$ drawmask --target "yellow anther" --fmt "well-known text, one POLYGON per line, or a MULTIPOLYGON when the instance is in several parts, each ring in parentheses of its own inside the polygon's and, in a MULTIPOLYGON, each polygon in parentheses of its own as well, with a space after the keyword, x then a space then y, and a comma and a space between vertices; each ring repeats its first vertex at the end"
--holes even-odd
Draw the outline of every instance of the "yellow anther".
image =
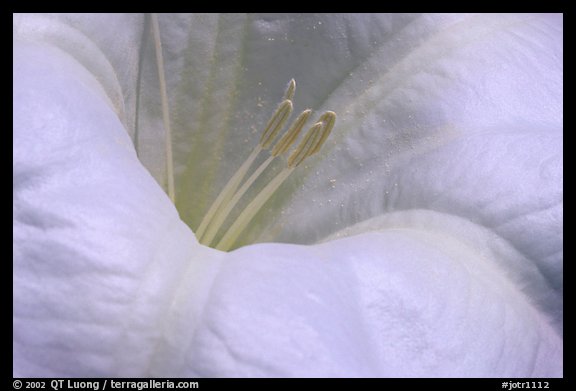
POLYGON ((292 78, 288 84, 288 85, 284 95, 284 99, 287 100, 293 100, 294 95, 296 86, 295 80, 293 79, 292 78))
POLYGON ((308 156, 312 155, 318 152, 328 137, 332 130, 335 124, 336 116, 335 112, 327 111, 319 118, 318 122, 323 122, 324 126, 322 130, 321 137, 308 156))
POLYGON ((267 149, 274 140, 286 121, 289 117, 292 111, 292 102, 289 100, 284 100, 278 107, 268 123, 262 135, 260 140, 260 144, 263 149, 267 149))
POLYGON ((294 142, 297 138, 309 117, 312 112, 311 110, 304 110, 299 116, 293 123, 290 128, 275 145, 271 152, 272 156, 277 156, 282 154, 286 152, 294 142))
POLYGON ((288 159, 288 167, 293 168, 297 166, 305 159, 309 156, 321 137, 320 133, 325 125, 321 122, 318 122, 309 130, 294 152, 290 156, 288 159))

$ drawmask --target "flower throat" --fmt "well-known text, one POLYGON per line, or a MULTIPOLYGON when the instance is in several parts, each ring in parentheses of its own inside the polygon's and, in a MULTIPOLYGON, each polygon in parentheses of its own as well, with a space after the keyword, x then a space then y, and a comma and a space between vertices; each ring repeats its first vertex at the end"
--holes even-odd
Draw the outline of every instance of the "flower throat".
MULTIPOLYGON (((258 144, 221 191, 206 213, 195 231, 196 237, 201 244, 225 251, 233 249, 237 239, 258 212, 289 176, 304 160, 318 152, 326 140, 335 124, 336 114, 331 111, 324 112, 314 125, 310 127, 299 143, 286 158, 286 166, 271 179, 247 204, 232 223, 226 224, 227 217, 272 161, 287 155, 288 151, 296 141, 312 112, 311 110, 304 110, 293 122, 279 140, 275 142, 292 112, 293 108, 292 100, 295 94, 296 84, 293 78, 288 84, 283 99, 272 116, 264 130, 258 144), (269 157, 248 176, 249 172, 258 156, 265 151, 269 151, 269 157)), ((165 133, 167 192, 171 200, 175 204, 175 194, 171 131, 162 49, 158 19, 157 14, 151 14, 151 30, 154 42, 159 82, 163 122, 165 133)))

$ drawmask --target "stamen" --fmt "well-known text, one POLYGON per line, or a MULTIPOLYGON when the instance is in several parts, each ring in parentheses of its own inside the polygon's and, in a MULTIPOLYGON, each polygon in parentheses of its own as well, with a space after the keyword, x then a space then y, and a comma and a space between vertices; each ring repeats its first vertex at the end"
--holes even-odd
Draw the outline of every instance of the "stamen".
POLYGON ((169 109, 167 94, 167 90, 165 78, 164 63, 162 51, 162 47, 159 29, 157 14, 151 14, 151 24, 154 41, 157 66, 158 72, 162 112, 162 116, 165 134, 166 175, 167 177, 167 192, 172 202, 175 203, 175 194, 174 173, 173 164, 172 141, 172 135, 170 122, 169 109))
POLYGON ((271 154, 274 156, 280 155, 287 151, 297 138, 301 130, 304 126, 307 120, 312 112, 311 110, 304 110, 300 115, 294 122, 288 131, 284 135, 277 143, 272 150, 271 154))
POLYGON ((309 156, 321 137, 320 133, 324 126, 323 122, 318 122, 308 131, 304 138, 293 152, 288 159, 288 167, 295 167, 299 165, 305 158, 309 156))
MULTIPOLYGON (((251 166, 261 151, 270 147, 290 115, 293 108, 292 100, 294 96, 296 84, 293 78, 288 84, 282 101, 269 121, 262 135, 259 143, 247 159, 229 181, 209 209, 196 231, 197 239, 203 244, 210 246, 231 211, 248 190, 267 168, 275 158, 287 152, 298 137, 311 114, 311 110, 304 110, 292 124, 289 129, 276 143, 272 149, 271 154, 249 177, 244 183, 240 186, 251 166)), ((257 213, 295 169, 299 165, 308 157, 318 152, 326 140, 334 126, 337 115, 331 111, 323 113, 319 120, 309 130, 287 160, 287 166, 276 175, 248 204, 221 238, 215 248, 226 251, 230 250, 239 236, 257 213)))
POLYGON ((290 100, 292 101, 294 96, 296 85, 295 80, 293 79, 291 79, 289 83, 285 92, 284 99, 286 100, 290 100))
MULTIPOLYGON (((245 176, 248 170, 261 151, 268 148, 290 115, 292 110, 292 103, 289 99, 285 99, 277 108, 268 123, 261 137, 260 142, 247 159, 228 182, 212 204, 202 220, 196 231, 196 236, 200 243, 205 244, 206 240, 204 237, 207 230, 222 204, 226 204, 231 198, 245 176)), ((295 89, 295 81, 292 79, 286 91, 285 96, 293 96, 295 89)))
POLYGON ((199 242, 204 244, 203 236, 207 228, 214 216, 217 212, 222 203, 227 202, 232 196, 240 184, 246 173, 262 149, 259 143, 247 159, 230 179, 211 206, 198 227, 196 231, 196 236, 199 242))
POLYGON ((202 243, 208 246, 210 246, 218 231, 234 207, 245 193, 255 181, 269 165, 276 156, 270 156, 266 161, 262 163, 238 190, 231 199, 224 203, 214 217, 206 233, 202 239, 202 243))
POLYGON ((290 115, 292 111, 292 103, 290 100, 286 99, 279 105, 274 114, 268 123, 261 137, 260 142, 262 149, 267 149, 274 140, 286 121, 290 115))
POLYGON ((319 118, 318 122, 324 123, 324 128, 322 132, 322 136, 315 147, 309 154, 312 155, 318 152, 328 137, 332 130, 335 124, 336 118, 336 113, 331 111, 327 111, 319 118))
POLYGON ((295 168, 285 168, 266 186, 262 190, 248 205, 239 216, 229 229, 224 236, 218 243, 215 248, 224 251, 228 251, 236 241, 238 237, 256 214, 275 192, 278 188, 292 172, 295 168))
POLYGON ((311 110, 304 110, 294 122, 289 129, 276 144, 273 149, 269 158, 262 163, 230 199, 222 204, 222 206, 213 218, 206 233, 202 239, 203 244, 210 245, 227 217, 237 203, 250 187, 276 157, 286 152, 294 142, 311 113, 311 110))
POLYGON ((228 251, 236 241, 239 236, 254 217, 263 206, 302 161, 312 154, 315 149, 325 137, 323 137, 327 129, 324 122, 318 122, 309 130, 294 152, 291 155, 288 160, 288 166, 283 170, 263 188, 259 194, 249 203, 219 242, 215 248, 224 251, 228 251))

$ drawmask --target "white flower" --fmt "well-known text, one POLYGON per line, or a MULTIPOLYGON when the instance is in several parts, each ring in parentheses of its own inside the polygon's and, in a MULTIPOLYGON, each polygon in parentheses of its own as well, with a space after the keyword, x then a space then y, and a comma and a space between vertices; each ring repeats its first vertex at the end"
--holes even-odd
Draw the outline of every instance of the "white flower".
POLYGON ((148 19, 140 15, 14 15, 14 95, 13 200, 14 226, 14 376, 494 376, 499 377, 562 376, 563 207, 562 173, 562 15, 337 15, 159 15, 172 124, 177 211, 162 189, 167 183, 158 79, 148 19), (258 142, 259 134, 291 78, 296 78, 295 113, 309 107, 319 113, 331 109, 339 115, 336 127, 320 152, 298 167, 250 224, 237 243, 244 246, 227 254, 198 244, 193 232, 218 192, 258 142))

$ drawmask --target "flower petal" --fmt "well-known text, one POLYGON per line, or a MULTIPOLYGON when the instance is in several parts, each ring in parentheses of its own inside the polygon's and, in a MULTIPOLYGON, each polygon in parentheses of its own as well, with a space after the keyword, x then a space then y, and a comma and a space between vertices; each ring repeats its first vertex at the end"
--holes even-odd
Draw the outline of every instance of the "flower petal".
MULTIPOLYGON (((293 182, 302 186, 286 190, 274 207, 285 201, 281 214, 270 208, 261 214, 262 225, 246 236, 245 241, 280 241, 296 243, 314 243, 351 225, 396 211, 429 210, 465 219, 487 228, 511 244, 544 278, 550 292, 545 308, 561 328, 562 311, 563 273, 562 73, 562 15, 492 15, 422 16, 395 31, 350 75, 344 79, 325 104, 340 113, 338 127, 319 159, 310 161, 308 172, 299 172, 300 177, 293 182)), ((403 224, 410 224, 409 212, 403 224)))
POLYGON ((407 229, 365 234, 312 246, 261 244, 244 247, 229 254, 225 266, 217 276, 201 321, 187 345, 183 363, 170 360, 178 347, 161 352, 166 361, 155 375, 194 376, 365 377, 385 376, 400 377, 554 377, 562 375, 562 341, 549 322, 494 262, 465 243, 431 231, 407 229))
MULTIPOLYGON (((265 232, 294 242, 313 242, 341 228, 388 211, 405 209, 404 198, 415 193, 420 194, 420 207, 435 207, 442 195, 454 202, 470 204, 471 212, 478 213, 476 197, 490 197, 486 193, 497 191, 518 198, 513 192, 525 181, 545 192, 552 185, 549 195, 536 195, 526 202, 541 200, 551 205, 557 200, 559 180, 557 159, 562 152, 562 18, 526 15, 480 15, 464 17, 457 23, 446 25, 440 16, 420 18, 396 33, 360 67, 361 74, 348 77, 339 87, 342 94, 332 93, 333 105, 326 103, 340 114, 335 132, 321 159, 312 161, 305 183, 293 193, 281 219, 275 220, 265 232), (452 177, 466 179, 472 184, 485 187, 481 193, 467 185, 463 188, 445 185, 452 177), (490 178, 486 171, 504 170, 498 183, 486 183, 490 178), (414 179, 400 189, 397 177, 412 177, 416 169, 421 179, 414 179), (538 154, 520 152, 526 148, 538 148, 540 138, 544 138, 545 148, 538 154), (548 163, 540 176, 535 170, 544 162, 548 163), (430 29, 431 19, 437 19, 437 29, 430 29), (309 227, 303 226, 301 217, 306 214, 309 227), (415 184, 424 189, 413 189, 415 184), (394 44, 398 39, 403 45, 394 44), (524 175, 516 175, 523 169, 524 175)), ((464 216, 473 220, 482 216, 464 216)))
POLYGON ((202 298, 201 259, 214 259, 218 253, 199 246, 189 228, 180 221, 174 206, 138 160, 126 131, 95 78, 69 55, 52 46, 16 41, 14 45, 14 158, 13 162, 14 266, 14 377, 56 376, 83 376, 142 375, 150 362, 155 350, 154 342, 164 334, 164 314, 169 310, 181 277, 186 276, 185 286, 191 285, 198 291, 195 297, 202 298))

